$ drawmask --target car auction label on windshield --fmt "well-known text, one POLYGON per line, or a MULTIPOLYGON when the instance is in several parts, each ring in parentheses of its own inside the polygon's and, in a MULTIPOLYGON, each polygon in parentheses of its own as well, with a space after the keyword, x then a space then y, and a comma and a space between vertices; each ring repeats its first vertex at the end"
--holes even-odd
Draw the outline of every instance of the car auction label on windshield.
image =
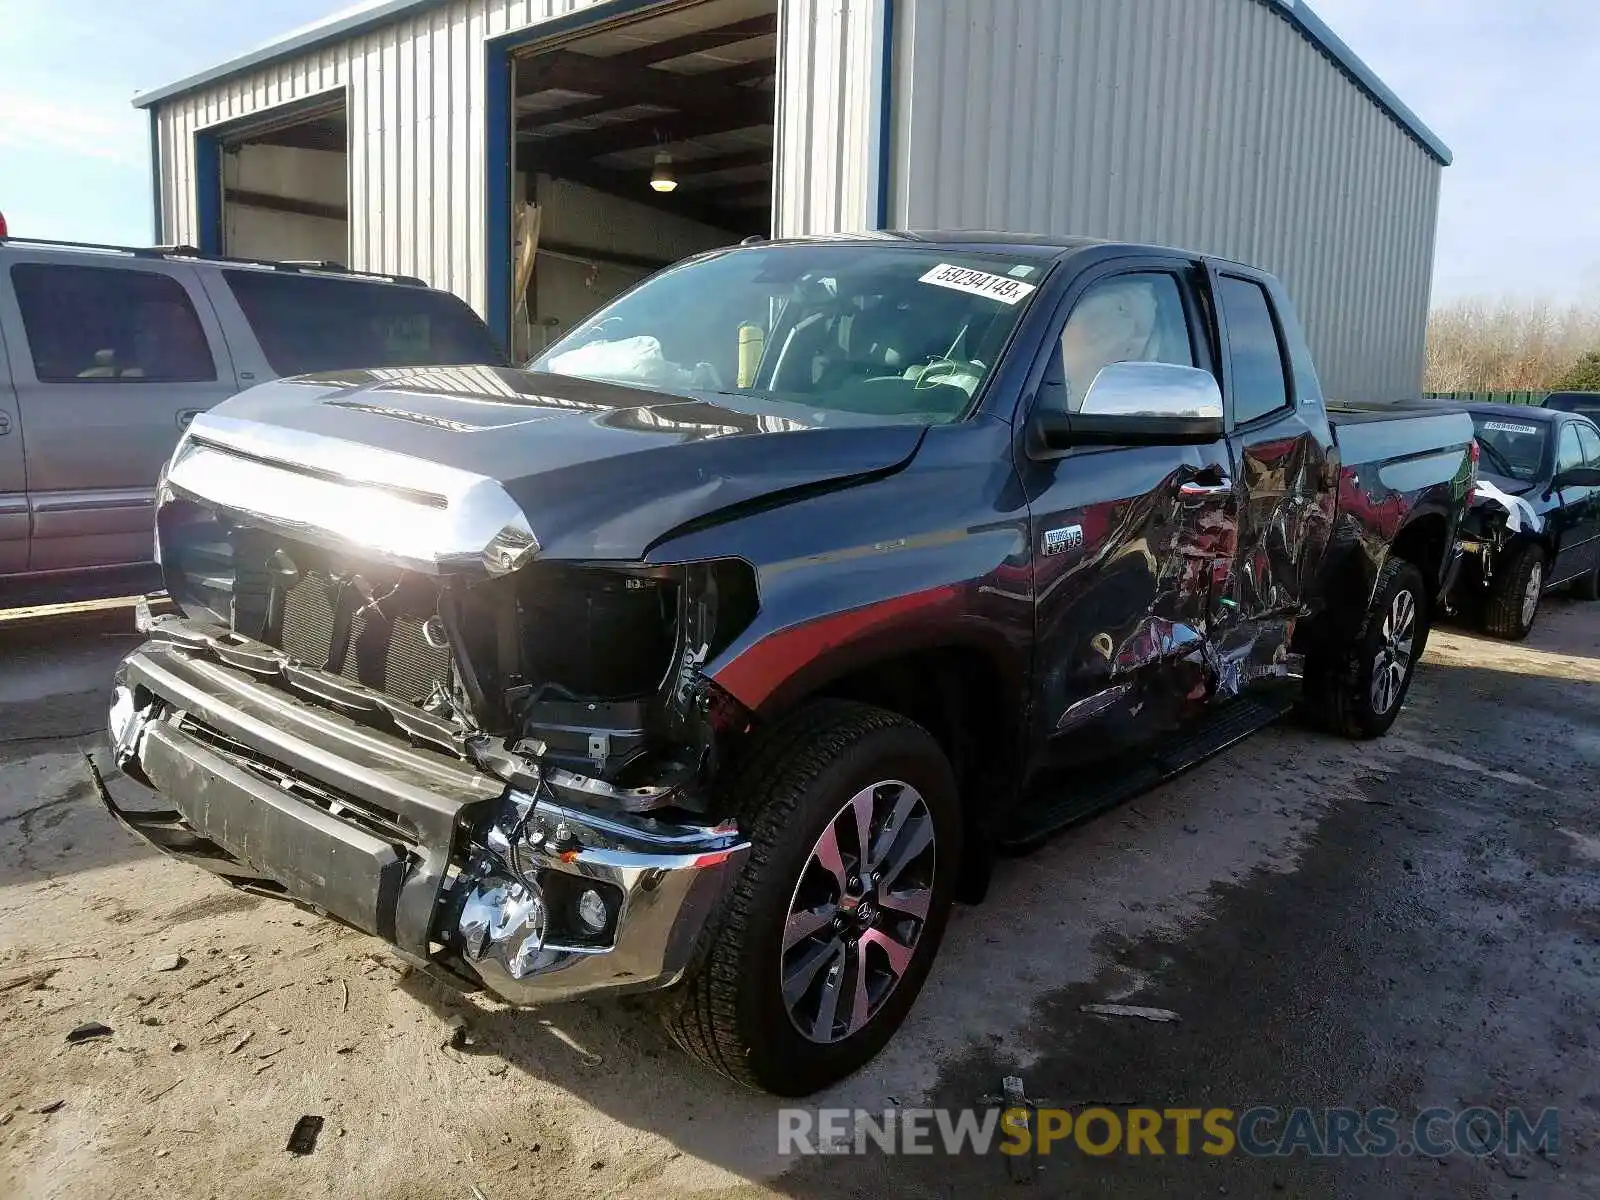
POLYGON ((1495 431, 1526 435, 1533 435, 1539 432, 1536 426, 1509 423, 1494 421, 1484 422, 1483 428, 1487 431, 1495 431))
POLYGON ((1035 285, 1022 282, 1014 278, 948 264, 939 264, 920 277, 921 282, 927 283, 997 300, 1008 305, 1015 305, 1036 289, 1035 285))

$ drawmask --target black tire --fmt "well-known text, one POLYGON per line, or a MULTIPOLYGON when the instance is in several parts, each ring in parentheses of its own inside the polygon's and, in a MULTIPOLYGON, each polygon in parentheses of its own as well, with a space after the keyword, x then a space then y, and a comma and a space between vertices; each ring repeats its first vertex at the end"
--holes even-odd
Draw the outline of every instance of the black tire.
POLYGON ((1537 617, 1545 572, 1545 557, 1543 549, 1536 544, 1528 543, 1520 547, 1496 575, 1491 585, 1484 613, 1484 628, 1492 635, 1511 640, 1521 640, 1527 637, 1537 617), (1531 607, 1527 604, 1530 587, 1534 592, 1531 607))
MULTIPOLYGON (((724 907, 705 931, 684 982, 658 999, 657 1008, 670 1036, 693 1057, 736 1082, 784 1096, 808 1095, 856 1071, 880 1051, 903 1021, 925 981, 949 915, 960 862, 962 823, 955 777, 944 754, 926 730, 898 714, 859 703, 831 700, 814 703, 767 732, 736 773, 726 794, 737 799, 740 825, 752 842, 751 854, 724 907), (933 845, 917 863, 932 862, 931 896, 907 966, 861 1028, 827 1044, 803 1036, 781 991, 785 927, 802 878, 816 881, 813 848, 854 796, 880 781, 900 780, 922 794, 933 832, 933 845)), ((866 954, 863 947, 844 954, 866 954)))
POLYGON ((1600 565, 1573 584, 1572 591, 1575 598, 1579 600, 1592 602, 1600 599, 1600 565))
POLYGON ((1305 682, 1304 710, 1313 722, 1332 732, 1355 739, 1378 738, 1387 732, 1403 707, 1418 662, 1426 647, 1431 612, 1421 571, 1407 560, 1392 557, 1380 572, 1370 604, 1351 640, 1311 663, 1305 682), (1400 678, 1385 689, 1374 689, 1381 654, 1394 661, 1390 632, 1401 596, 1409 596, 1413 634, 1400 678))

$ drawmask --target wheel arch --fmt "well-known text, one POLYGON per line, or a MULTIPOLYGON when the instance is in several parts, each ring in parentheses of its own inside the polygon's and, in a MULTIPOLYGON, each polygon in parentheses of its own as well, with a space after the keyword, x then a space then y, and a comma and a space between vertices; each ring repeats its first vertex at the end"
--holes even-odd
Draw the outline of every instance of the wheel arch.
POLYGON ((1010 806, 1021 785, 1026 757, 1027 676, 1024 657, 1005 641, 979 633, 976 627, 966 631, 912 632, 876 640, 869 650, 853 646, 819 656, 773 692, 757 713, 763 723, 779 721, 813 701, 828 699, 852 700, 894 712, 925 728, 947 756, 958 781, 964 821, 966 849, 958 898, 971 902, 981 899, 987 885, 992 853, 993 825, 1010 806))

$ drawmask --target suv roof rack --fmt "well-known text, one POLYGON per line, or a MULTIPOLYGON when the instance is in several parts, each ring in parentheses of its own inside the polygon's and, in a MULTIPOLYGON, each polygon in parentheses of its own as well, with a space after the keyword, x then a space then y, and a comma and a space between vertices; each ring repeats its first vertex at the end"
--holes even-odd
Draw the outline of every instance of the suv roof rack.
POLYGON ((281 261, 206 253, 193 246, 183 244, 143 247, 14 236, 0 236, 0 245, 19 245, 125 254, 138 258, 181 258, 255 268, 263 268, 286 273, 312 272, 336 274, 384 281, 407 286, 428 287, 427 282, 415 276, 355 270, 332 260, 287 260, 281 261))

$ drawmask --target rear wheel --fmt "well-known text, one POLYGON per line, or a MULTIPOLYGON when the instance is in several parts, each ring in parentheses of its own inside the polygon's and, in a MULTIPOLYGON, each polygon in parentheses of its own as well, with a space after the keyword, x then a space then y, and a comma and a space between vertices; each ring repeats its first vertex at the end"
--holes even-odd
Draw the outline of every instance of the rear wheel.
POLYGON ((771 731, 757 747, 730 792, 742 801, 741 826, 752 839, 751 856, 717 923, 708 929, 684 984, 661 999, 667 1031, 690 1054, 731 1079, 782 1095, 806 1095, 849 1075, 877 1054, 902 1022, 926 979, 948 916, 958 869, 962 826, 953 771, 938 745, 925 730, 895 713, 856 703, 824 700, 771 731))
POLYGON ((1372 738, 1386 734, 1401 710, 1429 632, 1423 576, 1417 567, 1404 559, 1391 558, 1380 574, 1368 609, 1352 641, 1314 663, 1306 678, 1305 708, 1316 722, 1333 731, 1352 738, 1372 738))
POLYGON ((1513 640, 1521 640, 1527 637, 1536 619, 1545 579, 1545 554, 1540 546, 1528 542, 1518 549, 1492 581, 1484 616, 1485 629, 1492 635, 1513 640))

